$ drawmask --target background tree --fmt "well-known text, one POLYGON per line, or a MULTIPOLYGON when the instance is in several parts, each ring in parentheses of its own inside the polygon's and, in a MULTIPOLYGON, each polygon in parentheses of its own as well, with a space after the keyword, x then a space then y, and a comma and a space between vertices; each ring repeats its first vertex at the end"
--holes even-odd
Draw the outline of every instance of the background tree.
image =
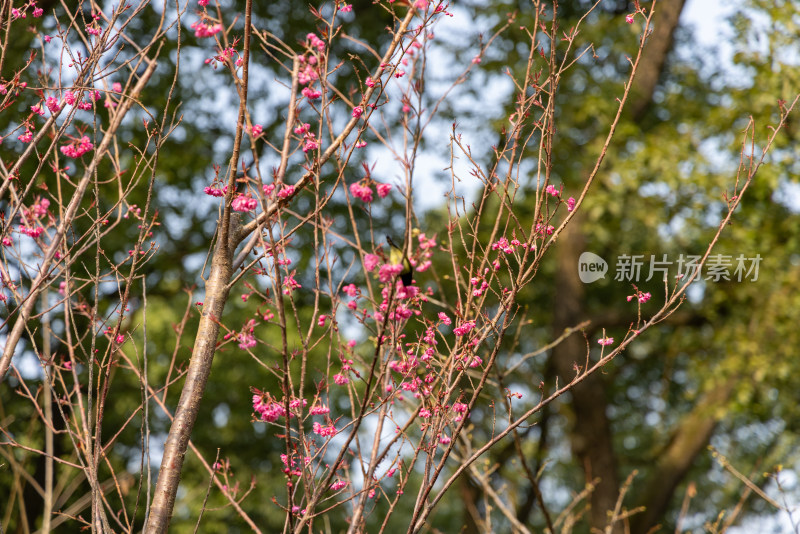
POLYGON ((281 3, 264 6, 96 6, 5 6, 3 62, 4 207, 4 280, 8 311, 5 353, 17 353, 2 394, 5 472, 0 480, 10 496, 2 525, 19 530, 74 528, 70 516, 99 530, 136 530, 163 509, 173 529, 303 529, 451 529, 462 522, 475 531, 587 528, 624 528, 625 510, 643 506, 630 520, 636 532, 678 519, 684 484, 712 497, 690 507, 707 519, 734 505, 744 490, 718 477, 704 448, 711 440, 736 465, 769 469, 778 461, 791 461, 795 407, 780 393, 791 390, 794 309, 789 289, 796 278, 791 187, 793 123, 771 138, 793 104, 796 73, 785 53, 792 31, 784 12, 768 4, 748 3, 734 20, 739 37, 737 61, 758 84, 720 83, 730 71, 681 50, 680 2, 662 2, 651 12, 625 2, 468 6, 475 20, 500 21, 492 36, 450 52, 466 66, 445 83, 432 26, 451 15, 468 18, 460 7, 327 4, 308 14, 281 3), (608 279, 589 286, 577 280, 578 256, 588 249, 610 260, 625 254, 702 254, 731 208, 738 210, 713 252, 734 256, 767 250, 757 282, 697 283, 679 312, 662 315, 664 285, 658 277, 635 288, 608 279), (186 463, 164 462, 183 483, 177 506, 150 506, 157 462, 182 388, 192 352, 210 378, 204 391, 188 400, 196 414, 186 463), (387 231, 417 264, 416 295, 383 270, 388 259, 387 231), (450 169, 432 178, 424 155, 438 149, 451 120, 477 128, 482 143, 465 142, 460 125, 452 129, 450 169), (479 106, 498 77, 515 81, 504 109, 479 106), (759 154, 771 139, 772 160, 751 184, 758 157, 735 169, 737 155, 759 154), (767 62, 752 46, 756 20, 770 20, 767 62), (450 191, 443 208, 421 211, 438 180, 450 191), (633 62, 639 67, 621 116, 618 112, 633 62), (641 59, 635 50, 649 23, 653 28, 641 59), (300 415, 302 400, 331 412, 300 415), (637 468, 633 493, 620 483, 637 468), (600 356, 596 339, 617 338, 600 356), (33 62, 13 49, 36 49, 33 62), (639 290, 654 295, 638 307, 639 290))

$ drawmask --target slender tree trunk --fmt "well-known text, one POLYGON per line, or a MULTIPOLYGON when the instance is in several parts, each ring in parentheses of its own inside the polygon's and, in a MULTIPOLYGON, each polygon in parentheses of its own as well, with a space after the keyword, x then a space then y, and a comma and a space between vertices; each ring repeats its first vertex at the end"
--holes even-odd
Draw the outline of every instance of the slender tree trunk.
MULTIPOLYGON (((602 373, 595 373, 571 390, 572 423, 571 443, 574 456, 585 472, 587 483, 599 478, 590 498, 591 508, 591 526, 603 530, 608 523, 608 511, 614 508, 619 492, 619 483, 616 460, 612 442, 612 433, 607 415, 606 387, 602 373)), ((585 319, 584 306, 584 287, 578 275, 578 259, 584 248, 584 237, 582 233, 582 217, 579 213, 563 234, 556 253, 558 264, 555 289, 558 296, 554 311, 554 335, 560 335, 566 328, 574 326, 585 319)), ((573 334, 553 350, 552 361, 561 385, 570 381, 576 376, 576 365, 585 368, 587 349, 585 339, 579 334, 573 334)))
MULTIPOLYGON (((613 434, 607 414, 606 388, 602 374, 594 373, 571 391, 571 404, 573 419, 571 433, 571 443, 574 456, 584 470, 587 482, 599 479, 590 499, 591 505, 590 523, 592 528, 604 531, 609 521, 608 511, 613 510, 619 495, 619 477, 616 457, 613 447, 613 434)), ((647 112, 673 42, 673 37, 686 0, 662 0, 655 5, 654 29, 650 36, 634 83, 632 98, 628 108, 632 119, 637 120, 647 112)), ((585 245, 582 223, 583 217, 579 213, 563 234, 556 252, 558 265, 556 279, 556 292, 558 300, 554 303, 554 335, 560 335, 564 329, 575 325, 586 319, 583 284, 578 277, 578 259, 585 245)), ((575 376, 575 365, 583 367, 586 363, 586 341, 578 335, 572 335, 555 348, 552 354, 552 362, 561 383, 565 383, 575 376)), ((622 524, 618 524, 613 532, 622 532, 622 524)))

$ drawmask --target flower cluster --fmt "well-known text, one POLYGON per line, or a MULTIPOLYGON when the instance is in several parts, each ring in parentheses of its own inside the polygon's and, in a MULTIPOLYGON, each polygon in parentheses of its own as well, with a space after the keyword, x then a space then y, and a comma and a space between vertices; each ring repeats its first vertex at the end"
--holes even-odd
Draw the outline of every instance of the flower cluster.
POLYGON ((294 133, 298 135, 303 135, 303 152, 307 152, 319 148, 319 144, 314 133, 310 131, 310 124, 305 123, 294 129, 294 133))
POLYGON ((206 24, 204 20, 193 22, 193 24, 189 27, 194 30, 195 36, 199 38, 204 38, 211 37, 218 33, 222 30, 222 25, 218 23, 214 24, 206 24))
POLYGON ((224 189, 216 188, 217 187, 206 186, 204 189, 204 193, 210 196, 215 197, 221 197, 225 195, 224 189))
POLYGON ((92 149, 93 145, 90 141, 89 137, 84 135, 80 140, 75 140, 68 144, 60 147, 60 151, 66 156, 72 158, 77 158, 81 156, 92 149))
POLYGON ((233 200, 231 206, 234 211, 241 212, 246 212, 251 211, 256 208, 257 204, 257 200, 248 195, 240 194, 233 200))
POLYGON ((371 188, 367 183, 357 182, 350 185, 350 191, 353 196, 361 200, 366 203, 371 203, 373 199, 373 192, 371 188))
POLYGON ((633 299, 637 299, 639 303, 646 303, 651 297, 651 293, 647 292, 644 292, 637 290, 635 294, 627 296, 627 301, 629 302, 633 300, 633 299))

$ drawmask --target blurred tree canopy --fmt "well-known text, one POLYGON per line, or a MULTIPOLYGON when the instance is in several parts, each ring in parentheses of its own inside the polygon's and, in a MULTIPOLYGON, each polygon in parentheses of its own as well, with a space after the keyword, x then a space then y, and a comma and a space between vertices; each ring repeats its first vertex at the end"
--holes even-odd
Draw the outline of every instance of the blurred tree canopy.
MULTIPOLYGON (((697 528, 738 504, 746 487, 715 460, 709 445, 773 496, 776 480, 762 473, 797 465, 800 423, 797 405, 799 283, 797 117, 776 138, 774 148, 713 253, 760 259, 757 280, 699 280, 678 312, 639 339, 630 349, 519 431, 518 439, 487 453, 493 485, 503 488, 521 523, 542 532, 550 515, 562 510, 593 480, 594 491, 580 506, 585 515, 578 532, 601 526, 632 471, 637 473, 624 500, 627 508, 645 507, 630 519, 632 532, 645 533, 657 524, 674 531, 685 495, 697 491, 682 527, 697 528), (532 486, 509 451, 521 446, 532 470, 543 475, 532 486)), ((543 264, 538 281, 526 290, 518 346, 507 353, 506 368, 587 320, 589 325, 543 355, 525 360, 512 376, 498 368, 497 399, 514 390, 526 394, 514 407, 537 404, 540 381, 546 390, 574 375, 574 364, 582 365, 588 339, 594 356, 599 336, 622 338, 637 318, 637 307, 625 299, 639 290, 653 294, 641 307, 643 316, 662 305, 665 291, 660 274, 635 284, 614 279, 618 257, 642 254, 646 274, 651 256, 672 260, 667 285, 673 287, 679 256, 703 254, 734 191, 745 128, 752 116, 759 150, 779 117, 781 101, 791 101, 800 84, 795 48, 800 3, 745 0, 734 3, 727 35, 719 35, 719 51, 702 48, 681 17, 684 1, 662 0, 632 97, 587 204, 543 264), (587 285, 578 280, 578 257, 589 250, 609 262, 606 278, 587 285)), ((132 146, 146 146, 141 128, 132 127, 163 107, 171 90, 176 129, 159 152, 153 201, 161 222, 153 237, 158 249, 146 268, 147 293, 125 328, 141 347, 146 323, 149 380, 161 384, 186 364, 198 318, 195 303, 203 300, 201 277, 215 226, 218 206, 201 193, 229 158, 235 120, 236 98, 207 59, 217 53, 188 30, 194 18, 190 7, 160 53, 156 81, 121 137, 132 146)), ((561 82, 556 102, 558 121, 551 182, 564 185, 564 196, 577 196, 604 142, 641 27, 623 22, 634 2, 603 1, 588 16, 572 50, 589 50, 561 82)), ((227 460, 249 514, 267 531, 283 529, 283 512, 271 502, 285 484, 274 432, 251 416, 251 386, 265 390, 278 385, 275 377, 232 343, 220 347, 192 440, 204 457, 227 460)), ((503 72, 525 66, 533 15, 530 2, 464 2, 451 7, 457 19, 475 21, 456 39, 446 36, 430 59, 430 85, 436 87, 452 75, 444 61, 465 66, 476 53, 480 30, 501 26, 512 12, 516 18, 439 110, 434 132, 445 132, 449 123, 476 130, 476 154, 487 167, 503 138, 504 120, 513 109, 503 72)), ((254 52, 250 100, 266 139, 277 139, 285 121, 286 67, 266 48, 254 52)), ((141 423, 124 426, 143 395, 134 377, 120 372, 103 434, 112 435, 125 426, 113 451, 116 470, 145 478, 140 461, 141 423)), ((389 12, 359 0, 345 26, 352 40, 337 39, 333 56, 362 55, 366 73, 378 63, 357 44, 358 39, 382 50, 389 12)), ((460 488, 440 503, 430 527, 443 532, 481 532, 480 515, 488 512, 475 485, 465 476, 460 488)), ((280 40, 294 44, 318 29, 305 4, 273 2, 254 5, 254 17, 280 40)), ((208 485, 208 475, 191 457, 186 465, 172 530, 191 531, 208 485)), ((0 74, 5 82, 28 60, 26 49, 48 54, 39 37, 55 31, 50 17, 34 32, 11 31, 9 61, 0 74)), ((0 492, 24 503, 25 519, 34 531, 39 509, 31 484, 0 467, 0 492)), ((367 237, 396 233, 405 208, 398 201, 387 213, 353 211, 367 237)), ((236 532, 247 529, 219 495, 211 491, 202 530, 236 532)), ((31 405, 8 387, 0 388, 0 427, 34 418, 31 405)), ((307 267, 314 260, 312 235, 302 229, 293 236, 293 260, 303 287, 315 286, 307 267)), ((418 205, 414 226, 441 239, 448 216, 442 208, 418 205)), ((106 259, 123 259, 138 231, 136 215, 113 228, 117 250, 105 250, 106 259)), ((361 156, 383 182, 393 182, 399 163, 378 148, 361 156)), ((98 186, 104 210, 121 200, 116 173, 140 172, 131 158, 131 169, 101 169, 108 181, 98 186)), ((234 327, 260 311, 244 298, 232 298, 224 318, 234 327)), ((583 0, 558 2, 565 33, 594 3, 583 0)), ((11 500, 0 514, 5 530, 25 532, 19 510, 11 500)), ((59 509, 67 510, 86 489, 67 467, 59 466, 65 484, 76 484, 59 509)), ((773 513, 766 501, 750 497, 735 521, 773 513)), ((346 224, 350 212, 343 196, 332 195, 331 228, 346 224)), ((415 170, 418 187, 440 187, 444 177, 420 164, 415 170)), ((154 3, 130 34, 145 36, 163 13, 154 3)), ((474 414, 472 433, 491 435, 494 413, 474 414)), ((121 219, 148 200, 134 192, 115 213, 121 219)), ((0 132, 7 136, 20 109, 0 113, 0 132)), ((445 142, 428 134, 418 151, 444 151, 445 142)), ((23 450, 6 448, 1 463, 30 461, 23 450)), ((346 67, 336 75, 343 95, 352 90, 352 73, 346 67)), ((322 368, 335 347, 317 347, 311 365, 322 368)), ((310 291, 299 301, 298 315, 311 317, 314 301, 310 291)), ((31 447, 41 448, 41 431, 33 423, 25 430, 31 447)), ((158 409, 151 420, 157 436, 168 428, 169 422, 158 409)), ((260 170, 268 177, 277 161, 265 147, 260 170)), ((430 111, 440 94, 424 92, 417 109, 430 111)), ((346 269, 355 257, 342 242, 338 269, 346 269)), ((7 137, 0 148, 6 165, 17 149, 7 137)), ((333 533, 348 528, 344 513, 329 525, 333 533)), ((42 480, 43 464, 30 462, 32 480, 42 480)), ((219 2, 223 13, 241 10, 241 2, 219 2)), ((63 8, 52 1, 38 4, 64 18, 63 8)), ((172 387, 163 402, 174 407, 179 387, 172 387)), ((102 297, 113 301, 116 288, 98 287, 102 297)), ((392 129, 415 128, 397 115, 392 129)), ((80 295, 92 303, 94 287, 86 286, 80 295)), ((420 274, 419 285, 436 284, 431 275, 420 274)), ((537 195, 535 179, 522 194, 537 195)), ((78 236, 87 230, 78 220, 73 231, 78 236)), ((36 185, 43 192, 54 186, 46 180, 36 185)), ((380 522, 380 502, 371 520, 380 522)), ((29 68, 26 82, 38 84, 29 68)), ((88 353, 92 335, 82 338, 88 353)), ((93 252, 83 260, 94 267, 93 252)), ((131 502, 145 498, 132 491, 131 502)))

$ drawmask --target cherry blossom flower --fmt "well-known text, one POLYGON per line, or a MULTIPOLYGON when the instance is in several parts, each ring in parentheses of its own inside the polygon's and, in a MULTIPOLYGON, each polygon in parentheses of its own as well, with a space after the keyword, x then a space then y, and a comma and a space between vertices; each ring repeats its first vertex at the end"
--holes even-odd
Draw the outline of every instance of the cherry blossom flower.
POLYGON ((364 258, 364 265, 365 269, 369 272, 373 271, 380 262, 380 257, 376 255, 372 254, 366 254, 364 258))
POLYGON ((321 405, 315 405, 308 411, 312 415, 324 415, 329 414, 330 410, 327 406, 321 405))
POLYGON ((475 321, 467 321, 469 322, 462 323, 459 327, 455 328, 453 332, 458 336, 463 336, 470 332, 475 326, 475 321))
POLYGON ((241 333, 237 335, 237 339, 239 342, 238 346, 243 350, 246 350, 253 347, 257 344, 255 337, 250 333, 241 333))
POLYGON ((231 206, 234 211, 241 212, 246 212, 251 211, 256 208, 257 204, 257 200, 244 194, 239 194, 232 202, 231 206))
POLYGON ((60 147, 59 150, 66 156, 72 158, 77 158, 81 156, 92 149, 93 145, 88 136, 82 136, 81 140, 75 140, 69 144, 60 147))
POLYGON ((46 105, 49 110, 54 114, 60 111, 60 106, 57 98, 53 97, 48 97, 46 100, 46 105))
POLYGON ((317 422, 312 425, 313 432, 317 434, 324 437, 334 436, 337 432, 335 426, 331 425, 324 426, 317 422))
POLYGON ((190 26, 191 29, 195 30, 195 37, 202 38, 211 37, 222 30, 222 25, 218 23, 217 24, 209 25, 202 21, 197 21, 190 26))
POLYGON ((378 195, 380 198, 384 198, 390 193, 392 186, 393 185, 389 184, 382 183, 377 185, 376 187, 378 195))
POLYGON ((373 193, 372 189, 368 185, 364 185, 359 182, 351 184, 350 189, 351 194, 355 197, 361 200, 366 203, 371 203, 373 199, 373 193))

